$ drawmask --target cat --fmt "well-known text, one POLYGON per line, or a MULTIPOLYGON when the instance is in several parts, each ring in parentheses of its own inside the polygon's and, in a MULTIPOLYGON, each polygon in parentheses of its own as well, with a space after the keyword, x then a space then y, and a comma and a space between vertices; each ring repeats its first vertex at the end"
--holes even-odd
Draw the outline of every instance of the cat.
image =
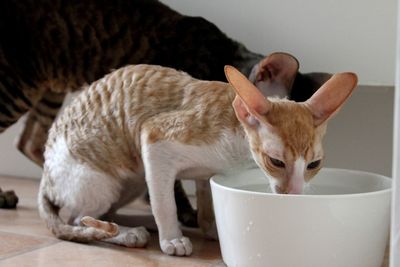
MULTIPOLYGON (((226 64, 230 64, 238 68, 248 76, 256 66, 257 71, 253 71, 253 76, 259 84, 263 79, 280 79, 271 72, 267 72, 266 67, 262 62, 264 56, 249 51, 241 44, 229 38, 214 25, 203 18, 185 16, 180 14, 158 1, 150 0, 123 0, 109 1, 105 0, 69 1, 56 0, 22 1, 0 1, 0 36, 0 115, 0 133, 14 123, 25 113, 29 113, 24 130, 18 143, 18 149, 33 161, 42 166, 43 161, 43 146, 47 136, 47 132, 63 102, 66 92, 77 90, 83 85, 95 81, 113 69, 129 64, 147 63, 171 67, 182 70, 199 79, 216 80, 224 81, 222 68, 226 64)), ((293 74, 293 91, 289 95, 296 101, 306 100, 319 85, 318 78, 311 74, 302 75, 296 70, 293 74)), ((298 67, 297 60, 291 58, 298 67)))
MULTIPOLYGON (((298 62, 293 56, 286 54, 275 54, 279 59, 269 60, 264 56, 250 51, 244 46, 228 37, 212 23, 200 17, 191 17, 180 14, 158 1, 150 0, 98 0, 72 1, 54 0, 22 1, 0 1, 0 133, 16 122, 22 115, 27 113, 27 118, 17 145, 18 149, 41 167, 43 163, 43 150, 49 128, 52 124, 68 92, 80 89, 82 85, 95 81, 112 70, 128 64, 148 63, 168 66, 187 72, 196 78, 210 80, 224 80, 223 67, 226 63, 235 66, 261 88, 267 83, 275 84, 279 94, 286 94, 295 101, 304 101, 328 78, 329 74, 313 73, 303 74, 298 72, 299 66, 298 62), (282 79, 291 82, 282 83, 282 79)), ((180 219, 185 225, 196 226, 195 213, 191 207, 179 182, 176 187, 180 219)))
POLYGON ((149 191, 152 211, 157 225, 161 250, 166 254, 179 256, 190 255, 193 249, 190 240, 184 236, 179 228, 173 191, 175 179, 193 179, 205 181, 214 174, 228 172, 235 168, 245 168, 256 165, 263 170, 274 193, 288 194, 301 194, 304 185, 321 169, 323 157, 322 139, 326 131, 327 122, 340 108, 349 97, 357 83, 357 76, 352 73, 337 73, 325 83, 307 101, 299 103, 290 100, 271 97, 266 98, 259 89, 234 67, 228 66, 224 69, 229 83, 195 79, 186 73, 169 68, 151 65, 134 65, 119 69, 92 84, 75 99, 58 118, 51 128, 46 146, 44 170, 39 192, 38 203, 40 215, 58 238, 83 242, 99 240, 132 247, 144 247, 150 238, 144 227, 127 229, 98 219, 105 214, 114 212, 120 207, 138 196, 147 185, 149 191), (70 224, 64 223, 58 215, 59 209, 64 207, 71 211, 70 224))

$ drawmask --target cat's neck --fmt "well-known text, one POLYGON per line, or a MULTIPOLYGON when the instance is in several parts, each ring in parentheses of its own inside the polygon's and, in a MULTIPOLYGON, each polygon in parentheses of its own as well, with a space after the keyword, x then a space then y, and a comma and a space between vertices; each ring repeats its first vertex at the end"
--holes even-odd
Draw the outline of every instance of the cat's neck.
MULTIPOLYGON (((217 174, 225 174, 234 173, 241 169, 246 169, 256 167, 256 164, 252 156, 248 141, 242 128, 238 129, 226 130, 224 132, 217 141, 210 144, 204 144, 195 148, 195 153, 190 153, 190 158, 194 159, 195 164, 188 168, 184 168, 178 175, 180 179, 195 179, 208 178, 217 174)), ((175 144, 175 148, 182 147, 181 151, 185 152, 188 149, 183 149, 186 145, 175 144)))
POLYGON ((228 134, 224 136, 226 139, 226 144, 221 148, 220 153, 224 155, 227 155, 226 158, 228 160, 230 167, 225 169, 224 172, 237 169, 246 168, 255 164, 251 151, 249 143, 245 131, 241 125, 238 125, 236 128, 234 133, 228 134))

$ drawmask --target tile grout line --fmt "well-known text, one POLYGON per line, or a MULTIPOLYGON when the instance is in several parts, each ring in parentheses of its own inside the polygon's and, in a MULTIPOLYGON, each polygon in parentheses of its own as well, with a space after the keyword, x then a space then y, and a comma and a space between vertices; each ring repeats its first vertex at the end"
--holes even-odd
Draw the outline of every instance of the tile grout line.
POLYGON ((50 241, 61 241, 54 237, 54 238, 52 237, 44 236, 36 234, 24 233, 15 232, 12 230, 6 230, 0 229, 0 234, 1 232, 5 233, 19 235, 31 237, 43 239, 46 239, 50 241))
POLYGON ((17 252, 11 253, 6 256, 1 256, 0 258, 0 262, 5 260, 17 257, 22 255, 28 253, 45 248, 59 243, 63 241, 57 240, 52 240, 47 243, 40 245, 35 246, 30 248, 23 249, 17 252))

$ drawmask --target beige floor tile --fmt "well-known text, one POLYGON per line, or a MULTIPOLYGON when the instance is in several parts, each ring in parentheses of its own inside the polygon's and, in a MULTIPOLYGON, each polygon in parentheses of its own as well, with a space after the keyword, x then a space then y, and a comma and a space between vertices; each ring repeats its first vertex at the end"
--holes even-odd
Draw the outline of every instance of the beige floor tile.
POLYGON ((26 208, 26 209, 21 207, 17 211, 5 210, 0 210, 0 230, 8 232, 31 235, 35 235, 44 237, 53 238, 53 236, 46 228, 44 223, 40 219, 36 209, 35 210, 26 208))
POLYGON ((191 257, 173 257, 164 255, 154 246, 144 249, 138 249, 124 248, 112 245, 98 243, 88 245, 62 241, 56 244, 26 253, 22 254, 17 257, 10 258, 0 261, 0 266, 39 266, 43 267, 64 266, 77 266, 81 267, 104 266, 108 266, 112 267, 119 266, 166 266, 191 266, 195 267, 210 266, 220 261, 218 259, 210 260, 202 259, 198 252, 191 257))
POLYGON ((43 247, 49 245, 53 244, 57 241, 50 239, 44 238, 40 238, 35 236, 31 236, 12 233, 2 232, 0 230, 0 260, 9 257, 15 256, 22 253, 43 247))
POLYGON ((12 232, 28 234, 44 234, 45 232, 41 230, 42 228, 37 210, 37 194, 39 186, 39 181, 34 179, 24 179, 12 177, 0 177, 0 187, 3 191, 14 190, 19 198, 19 202, 16 210, 0 209, 0 230, 12 231, 12 232))

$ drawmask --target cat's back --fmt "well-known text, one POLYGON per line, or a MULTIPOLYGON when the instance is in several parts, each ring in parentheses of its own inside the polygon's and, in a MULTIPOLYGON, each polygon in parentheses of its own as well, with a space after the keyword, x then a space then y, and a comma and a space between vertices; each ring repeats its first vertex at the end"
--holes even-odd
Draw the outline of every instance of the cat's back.
POLYGON ((50 131, 46 151, 51 150, 54 144, 60 139, 64 140, 73 156, 100 168, 105 167, 109 171, 110 159, 118 159, 118 165, 129 166, 137 159, 135 155, 140 155, 140 136, 143 125, 150 123, 159 128, 165 122, 164 118, 172 116, 177 121, 187 118, 183 123, 188 126, 187 131, 193 132, 194 128, 205 139, 219 134, 222 125, 228 125, 235 128, 234 114, 230 104, 234 96, 234 92, 227 83, 197 80, 186 73, 169 68, 151 65, 133 65, 118 69, 101 79, 93 83, 87 88, 63 111, 50 131))
POLYGON ((87 86, 83 90, 65 109, 59 117, 51 131, 66 127, 76 131, 80 128, 95 128, 103 126, 111 126, 106 129, 129 127, 127 124, 131 124, 140 118, 144 120, 148 117, 159 113, 178 108, 182 103, 185 93, 185 89, 189 84, 193 84, 199 82, 186 73, 170 68, 153 65, 140 64, 126 66, 113 71, 109 74, 87 86))
POLYGON ((184 16, 156 0, 84 0, 48 0, 26 1, 10 0, 0 2, 0 65, 5 64, 19 74, 23 80, 32 81, 34 85, 47 86, 57 90, 76 89, 86 82, 91 82, 101 77, 111 69, 130 64, 156 64, 183 70, 201 79, 224 80, 223 65, 232 63, 237 55, 238 44, 230 39, 214 25, 203 18, 184 16))
POLYGON ((86 82, 90 82, 101 77, 111 69, 131 63, 147 62, 154 59, 155 55, 150 48, 149 43, 154 35, 155 29, 167 19, 172 21, 182 16, 156 0, 99 0, 48 0, 26 1, 10 0, 0 2, 0 66, 6 66, 18 72, 20 77, 37 85, 45 84, 59 90, 76 89, 86 82))
POLYGON ((73 125, 79 121, 81 127, 92 128, 100 127, 111 123, 114 128, 130 127, 155 115, 172 111, 182 110, 201 113, 202 111, 213 107, 217 108, 231 101, 234 94, 230 87, 227 83, 215 81, 205 81, 196 79, 185 72, 166 67, 155 65, 140 64, 138 65, 130 65, 116 70, 87 86, 65 110, 57 121, 56 126, 62 126, 73 125))

